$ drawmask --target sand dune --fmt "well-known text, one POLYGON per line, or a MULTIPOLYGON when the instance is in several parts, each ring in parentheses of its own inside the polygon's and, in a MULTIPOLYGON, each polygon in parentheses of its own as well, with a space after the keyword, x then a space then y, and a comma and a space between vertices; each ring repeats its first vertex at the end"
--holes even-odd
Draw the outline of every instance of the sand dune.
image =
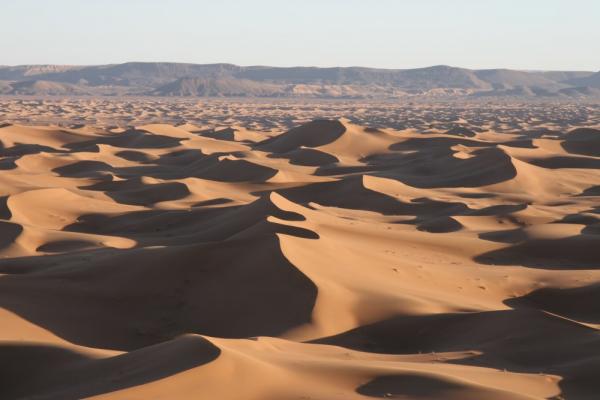
POLYGON ((484 123, 447 129, 399 129, 365 127, 344 118, 313 120, 289 129, 264 124, 260 130, 238 125, 148 124, 125 128, 4 125, 0 128, 0 356, 0 399, 253 399, 258 400, 395 398, 400 399, 596 399, 600 390, 600 311, 597 300, 600 293, 600 131, 588 127, 535 133, 506 129, 494 130, 484 123))

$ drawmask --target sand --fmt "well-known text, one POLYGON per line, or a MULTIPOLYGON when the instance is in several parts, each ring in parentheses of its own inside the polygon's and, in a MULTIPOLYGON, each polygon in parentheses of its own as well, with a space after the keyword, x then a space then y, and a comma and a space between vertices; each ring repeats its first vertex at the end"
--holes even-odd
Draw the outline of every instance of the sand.
MULTIPOLYGON (((203 123, 189 120, 177 124, 143 123, 118 127, 119 123, 69 125, 43 124, 25 105, 20 124, 7 117, 0 129, 0 361, 0 399, 124 399, 317 400, 387 398, 425 400, 596 399, 600 390, 600 134, 594 110, 583 121, 531 122, 530 111, 505 111, 515 119, 506 126, 482 117, 480 122, 457 117, 454 127, 428 123, 404 129, 381 123, 366 124, 341 118, 297 122, 302 105, 293 110, 279 109, 280 120, 263 115, 248 124, 250 105, 243 116, 203 123)), ((356 105, 345 113, 365 113, 356 105)), ((16 113, 18 104, 3 105, 16 113)))

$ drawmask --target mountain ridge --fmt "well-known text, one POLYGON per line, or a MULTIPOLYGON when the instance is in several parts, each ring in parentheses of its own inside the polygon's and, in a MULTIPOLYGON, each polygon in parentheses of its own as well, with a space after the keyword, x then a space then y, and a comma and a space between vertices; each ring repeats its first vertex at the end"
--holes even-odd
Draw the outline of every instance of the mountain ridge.
POLYGON ((23 95, 22 87, 27 86, 26 95, 138 95, 161 96, 224 97, 295 97, 340 98, 395 98, 409 96, 472 96, 581 97, 600 96, 600 72, 586 71, 526 71, 507 69, 471 69, 440 65, 422 68, 406 69, 386 69, 362 67, 295 67, 241 66, 225 63, 203 64, 156 62, 127 62, 129 63, 84 66, 68 65, 38 65, 0 66, 0 95, 23 95), (45 90, 54 81, 53 91, 45 90))

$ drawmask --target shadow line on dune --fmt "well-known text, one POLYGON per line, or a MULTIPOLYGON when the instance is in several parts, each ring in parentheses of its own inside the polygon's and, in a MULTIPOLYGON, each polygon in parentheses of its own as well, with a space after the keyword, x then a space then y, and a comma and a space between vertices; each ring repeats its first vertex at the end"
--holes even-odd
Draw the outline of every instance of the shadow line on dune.
MULTIPOLYGON (((445 361, 445 363, 503 369, 513 372, 557 374, 564 378, 559 384, 568 399, 571 394, 589 396, 600 390, 599 381, 590 379, 588 366, 600 365, 600 338, 596 330, 572 321, 532 308, 519 308, 510 310, 440 314, 417 316, 401 316, 359 327, 340 334, 315 340, 309 343, 334 345, 361 351, 384 354, 403 354, 461 352, 477 352, 473 356, 445 361)), ((391 384, 386 393, 404 390, 395 385, 395 378, 383 378, 384 382, 375 380, 374 386, 363 388, 374 395, 380 393, 381 385, 391 384)))
POLYGON ((123 350, 130 350, 157 343, 187 333, 196 333, 219 337, 240 338, 258 336, 277 336, 294 327, 310 322, 318 290, 313 282, 284 257, 276 233, 318 240, 318 235, 310 230, 276 223, 250 221, 246 229, 228 233, 231 238, 212 242, 194 243, 193 236, 189 243, 168 246, 138 247, 126 250, 108 249, 69 252, 62 254, 0 260, 0 270, 9 274, 0 278, 0 306, 74 343, 95 347, 123 350), (28 267, 35 260, 36 269, 28 267))
MULTIPOLYGON (((513 234, 512 238, 517 244, 484 253, 473 258, 475 262, 488 265, 519 265, 531 268, 566 270, 591 270, 600 269, 600 235, 582 234, 559 239, 528 239, 522 242, 513 234)), ((508 235, 506 239, 510 244, 511 239, 508 235)), ((516 230, 512 233, 520 232, 516 230)))
POLYGON ((108 358, 96 359, 65 348, 44 345, 9 343, 0 344, 0 356, 3 361, 0 367, 0 397, 7 400, 30 398, 38 398, 48 400, 74 400, 103 394, 149 383, 211 362, 219 357, 221 350, 205 339, 199 336, 185 336, 177 339, 108 358))

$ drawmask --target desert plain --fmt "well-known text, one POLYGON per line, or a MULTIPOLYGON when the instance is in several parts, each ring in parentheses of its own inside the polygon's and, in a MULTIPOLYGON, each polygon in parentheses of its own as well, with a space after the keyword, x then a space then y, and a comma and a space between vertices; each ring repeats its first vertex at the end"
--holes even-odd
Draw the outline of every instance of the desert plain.
POLYGON ((403 101, 110 98, 25 98, 0 97, 0 399, 99 399, 340 400, 377 398, 431 400, 599 399, 600 387, 600 104, 585 101, 407 102, 403 101))

